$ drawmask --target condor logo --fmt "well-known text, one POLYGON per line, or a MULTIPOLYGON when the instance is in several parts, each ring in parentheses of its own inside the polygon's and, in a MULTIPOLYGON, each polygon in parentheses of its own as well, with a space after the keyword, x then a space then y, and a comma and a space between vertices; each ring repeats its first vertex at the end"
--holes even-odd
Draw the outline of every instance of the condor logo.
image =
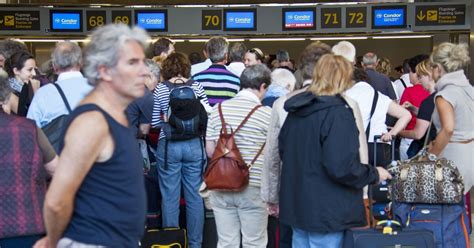
POLYGON ((403 15, 401 14, 393 13, 395 14, 384 14, 383 17, 386 18, 399 18, 403 15))

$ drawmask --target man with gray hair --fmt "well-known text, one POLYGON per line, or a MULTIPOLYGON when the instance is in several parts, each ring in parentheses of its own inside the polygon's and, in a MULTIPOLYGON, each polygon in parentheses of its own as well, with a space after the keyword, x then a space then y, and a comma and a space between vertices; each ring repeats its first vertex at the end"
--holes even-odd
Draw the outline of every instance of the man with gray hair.
POLYGON ((192 76, 192 79, 201 83, 208 98, 209 104, 213 106, 218 103, 220 103, 235 96, 240 89, 240 78, 228 70, 225 66, 228 60, 229 42, 223 37, 214 36, 206 44, 206 52, 209 59, 211 60, 212 64, 209 68, 192 76))
POLYGON ((53 84, 48 84, 40 88, 35 94, 28 111, 27 118, 34 120, 38 127, 42 128, 60 116, 69 114, 92 89, 85 78, 80 71, 82 66, 82 49, 76 44, 69 41, 57 43, 55 48, 51 55, 53 67, 58 76, 58 80, 53 84), (63 100, 59 90, 63 92, 65 99, 63 100), (66 100, 71 110, 67 110, 66 100))
POLYGON ((25 44, 22 43, 18 41, 11 39, 6 39, 2 41, 0 41, 0 68, 4 68, 5 62, 8 59, 15 53, 21 51, 28 51, 28 49, 25 44))
POLYGON ((265 144, 271 113, 270 107, 261 107, 261 102, 268 87, 271 83, 271 72, 264 64, 257 64, 246 68, 241 75, 242 89, 235 97, 220 104, 213 108, 208 123, 206 137, 206 150, 209 158, 213 156, 221 129, 226 127, 228 132, 235 130, 249 115, 248 120, 234 136, 235 143, 246 165, 254 162, 249 171, 249 185, 240 192, 211 191, 210 200, 215 215, 218 237, 218 247, 240 247, 242 238, 242 247, 266 247, 268 238, 267 233, 268 212, 265 204, 260 196, 261 175, 263 163, 263 154, 260 155, 265 144), (221 121, 221 113, 224 120, 221 121), (227 124, 222 127, 222 123, 227 124))
POLYGON ((146 198, 143 175, 143 163, 138 145, 128 126, 125 109, 134 100, 144 95, 145 81, 150 72, 145 63, 145 51, 149 37, 144 30, 137 27, 131 28, 123 24, 110 24, 94 30, 84 53, 84 72, 89 82, 95 88, 84 99, 69 117, 62 140, 62 148, 58 166, 47 193, 44 205, 44 214, 47 236, 37 243, 37 248, 46 246, 62 248, 69 247, 93 248, 102 247, 137 247, 144 232, 146 208, 146 198))
POLYGON ((391 99, 396 101, 397 97, 390 80, 387 76, 376 71, 375 69, 377 65, 378 61, 377 55, 371 52, 367 52, 363 57, 362 65, 366 72, 368 77, 368 83, 373 86, 376 90, 385 95, 391 99))
POLYGON ((247 48, 246 47, 243 43, 238 42, 233 44, 229 52, 230 62, 231 62, 227 67, 227 69, 236 75, 240 77, 240 76, 245 68, 245 64, 243 63, 245 54, 247 52, 247 48))
POLYGON ((276 60, 278 61, 278 65, 277 68, 287 69, 288 70, 293 73, 295 72, 293 68, 293 65, 291 61, 290 60, 290 56, 287 50, 278 50, 276 54, 276 60))

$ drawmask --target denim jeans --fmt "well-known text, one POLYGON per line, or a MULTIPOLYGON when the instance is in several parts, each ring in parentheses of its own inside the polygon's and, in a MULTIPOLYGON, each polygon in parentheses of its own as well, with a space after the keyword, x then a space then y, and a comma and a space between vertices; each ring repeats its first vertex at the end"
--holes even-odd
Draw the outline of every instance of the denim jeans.
POLYGON ((260 197, 260 187, 248 186, 243 192, 211 192, 210 200, 214 213, 216 222, 218 237, 218 248, 239 248, 242 235, 242 247, 245 248, 251 247, 266 248, 268 238, 267 234, 268 214, 266 205, 260 197))
POLYGON ((165 168, 165 139, 160 139, 157 151, 157 165, 159 177, 159 184, 162 196, 162 211, 163 227, 179 227, 179 204, 182 185, 184 188, 184 196, 186 203, 186 216, 188 239, 190 248, 196 248, 201 247, 204 222, 204 208, 203 201, 199 194, 199 188, 202 182, 203 166, 205 157, 201 138, 190 139, 192 140, 178 141, 169 141, 167 146, 167 165, 165 168))
POLYGON ((308 232, 297 228, 293 228, 293 248, 341 248, 344 236, 344 232, 322 233, 312 232, 308 232))

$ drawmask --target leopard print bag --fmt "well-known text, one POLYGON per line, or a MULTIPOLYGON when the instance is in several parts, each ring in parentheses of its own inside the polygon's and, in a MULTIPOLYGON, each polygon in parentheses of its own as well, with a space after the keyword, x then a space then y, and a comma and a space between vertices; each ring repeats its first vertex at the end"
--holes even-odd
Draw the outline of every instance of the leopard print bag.
POLYGON ((463 193, 464 189, 463 179, 453 162, 444 158, 440 158, 433 161, 428 159, 426 151, 422 150, 420 153, 410 160, 402 161, 398 161, 396 166, 394 166, 389 169, 393 176, 389 186, 389 198, 394 201, 405 203, 445 204, 453 204, 460 203, 464 197, 463 193))

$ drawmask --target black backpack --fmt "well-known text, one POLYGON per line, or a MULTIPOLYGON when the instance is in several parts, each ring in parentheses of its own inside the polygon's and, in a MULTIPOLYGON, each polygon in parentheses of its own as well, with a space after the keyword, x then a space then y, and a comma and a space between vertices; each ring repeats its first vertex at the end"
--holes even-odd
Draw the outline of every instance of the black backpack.
POLYGON ((60 141, 64 126, 66 125, 68 116, 72 111, 68 102, 60 86, 55 83, 52 84, 57 88, 57 89, 67 109, 69 114, 62 115, 56 118, 43 127, 42 126, 42 130, 55 150, 58 155, 59 153, 60 141))
POLYGON ((165 134, 167 140, 187 140, 199 137, 203 137, 205 134, 208 119, 207 112, 191 86, 195 82, 192 80, 188 80, 187 82, 179 83, 172 83, 168 81, 163 82, 169 89, 170 92, 169 97, 168 122, 163 127, 163 131, 165 134))
MULTIPOLYGON (((207 112, 192 88, 194 81, 191 79, 186 82, 182 81, 182 83, 172 83, 168 81, 163 82, 169 89, 170 93, 169 98, 168 121, 161 127, 165 135, 165 169, 168 169, 168 142, 171 141, 187 140, 199 137, 202 139, 201 144, 201 150, 203 158, 205 158, 204 147, 204 138, 206 130, 208 118, 207 112)), ((203 168, 205 159, 203 159, 203 168)))

